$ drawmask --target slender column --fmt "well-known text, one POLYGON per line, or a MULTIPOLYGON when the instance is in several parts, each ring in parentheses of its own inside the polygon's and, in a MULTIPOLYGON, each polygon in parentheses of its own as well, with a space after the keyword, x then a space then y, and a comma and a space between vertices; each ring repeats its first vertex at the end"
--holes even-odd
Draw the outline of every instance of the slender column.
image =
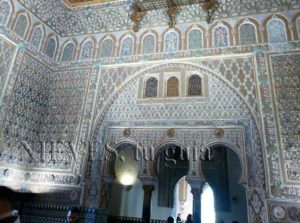
POLYGON ((191 192, 193 195, 193 223, 201 223, 201 194, 202 190, 199 188, 193 188, 192 187, 191 192))
POLYGON ((154 186, 152 185, 143 185, 144 195, 143 205, 143 209, 142 218, 144 223, 150 223, 151 215, 151 205, 152 193, 154 189, 154 186))
POLYGON ((202 178, 191 177, 187 177, 187 182, 190 184, 191 188, 191 192, 193 195, 193 223, 201 223, 201 200, 202 188, 205 182, 202 178))
POLYGON ((109 176, 107 175, 108 176, 103 176, 103 179, 101 187, 100 200, 100 208, 103 209, 109 209, 111 198, 111 191, 114 178, 113 176, 109 176))

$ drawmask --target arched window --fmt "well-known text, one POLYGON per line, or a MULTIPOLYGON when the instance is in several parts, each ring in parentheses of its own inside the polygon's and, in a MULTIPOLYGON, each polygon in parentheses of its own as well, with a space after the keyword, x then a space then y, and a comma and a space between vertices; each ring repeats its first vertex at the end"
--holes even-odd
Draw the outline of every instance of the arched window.
POLYGON ((298 39, 300 39, 300 16, 299 16, 296 21, 297 32, 298 34, 298 39))
POLYGON ((145 96, 146 98, 157 97, 158 85, 158 81, 155 77, 151 77, 153 78, 149 78, 146 82, 145 91, 144 97, 145 96))
POLYGON ((156 47, 155 40, 155 36, 153 34, 149 34, 143 38, 142 47, 142 54, 150 54, 155 52, 155 45, 156 47))
POLYGON ((167 97, 178 97, 179 95, 179 83, 178 78, 174 77, 170 77, 167 82, 167 97))
POLYGON ((20 36, 20 37, 24 38, 26 30, 28 25, 28 21, 27 17, 23 14, 20 14, 17 19, 16 22, 14 29, 14 32, 20 36))
POLYGON ((267 29, 269 43, 275 43, 286 42, 287 40, 286 29, 285 24, 281 19, 275 18, 273 18, 268 22, 267 29))
POLYGON ((3 25, 5 26, 7 23, 11 13, 12 9, 12 8, 9 2, 5 1, 1 1, 0 4, 0 26, 3 25))
POLYGON ((246 23, 242 25, 241 25, 239 30, 240 40, 240 44, 243 45, 249 45, 257 43, 256 35, 256 31, 255 26, 250 23, 246 23))
POLYGON ((165 34, 164 43, 164 52, 170 53, 172 52, 176 52, 178 49, 178 45, 179 43, 178 38, 178 34, 175 32, 169 32, 165 34))
POLYGON ((56 40, 52 37, 51 36, 48 40, 46 49, 45 51, 46 55, 53 59, 54 59, 54 58, 56 51, 57 45, 56 40))
POLYGON ((197 29, 193 29, 195 30, 190 31, 188 35, 188 49, 198 49, 202 48, 202 32, 199 30, 197 29))
POLYGON ((108 57, 112 57, 114 43, 112 39, 107 39, 103 41, 101 45, 100 53, 100 57, 103 58, 108 57))
POLYGON ((74 43, 69 43, 64 47, 61 59, 61 62, 65 62, 72 61, 73 59, 73 58, 75 47, 74 43))
POLYGON ((82 47, 81 52, 80 59, 82 60, 91 59, 92 57, 94 46, 94 44, 92 40, 89 40, 85 42, 82 47))
POLYGON ((31 39, 31 43, 35 48, 39 49, 40 46, 43 38, 43 32, 42 28, 38 26, 37 28, 36 26, 33 32, 32 38, 31 39))
POLYGON ((213 35, 214 39, 214 47, 224 47, 229 46, 229 36, 227 28, 224 26, 219 26, 215 28, 214 31, 213 35))
POLYGON ((201 96, 202 94, 201 77, 197 75, 193 75, 189 78, 188 85, 188 96, 201 96))
POLYGON ((133 54, 133 45, 134 47, 133 38, 131 37, 125 37, 127 38, 123 39, 121 46, 120 56, 129 56, 133 54))

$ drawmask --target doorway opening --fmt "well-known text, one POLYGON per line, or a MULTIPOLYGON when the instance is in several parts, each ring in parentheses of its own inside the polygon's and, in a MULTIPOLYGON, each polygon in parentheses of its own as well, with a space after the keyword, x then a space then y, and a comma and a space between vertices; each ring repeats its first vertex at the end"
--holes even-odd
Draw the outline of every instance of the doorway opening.
POLYGON ((172 211, 172 216, 176 217, 180 212, 181 216, 181 220, 183 221, 186 221, 188 214, 193 214, 193 196, 191 192, 191 188, 187 181, 186 182, 186 178, 184 175, 177 183, 175 189, 175 203, 174 207, 172 211))
POLYGON ((215 215, 214 198, 214 194, 212 189, 207 182, 203 187, 202 191, 201 200, 201 222, 204 223, 215 223, 215 215))
MULTIPOLYGON (((221 144, 217 144, 210 147, 211 150, 210 159, 206 159, 201 162, 201 169, 205 180, 209 185, 213 192, 214 197, 215 219, 216 222, 247 222, 247 199, 246 190, 245 186, 240 183, 239 180, 242 173, 242 165, 237 153, 229 147, 221 144)), ((202 214, 207 212, 203 210, 202 214)), ((206 220, 202 222, 206 222, 206 220)))

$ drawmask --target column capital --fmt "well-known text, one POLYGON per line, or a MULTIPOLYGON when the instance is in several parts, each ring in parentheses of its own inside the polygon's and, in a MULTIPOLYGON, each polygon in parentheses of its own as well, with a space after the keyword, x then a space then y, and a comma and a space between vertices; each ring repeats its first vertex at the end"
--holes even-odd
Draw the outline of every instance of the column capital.
POLYGON ((202 179, 189 177, 187 175, 186 180, 189 184, 190 185, 192 190, 194 189, 198 189, 202 190, 202 188, 205 183, 206 182, 202 179))
POLYGON ((143 185, 155 185, 158 181, 159 180, 155 177, 151 176, 140 176, 139 178, 141 181, 143 185))
POLYGON ((153 185, 143 185, 143 189, 145 193, 145 194, 152 193, 155 188, 155 186, 153 185))

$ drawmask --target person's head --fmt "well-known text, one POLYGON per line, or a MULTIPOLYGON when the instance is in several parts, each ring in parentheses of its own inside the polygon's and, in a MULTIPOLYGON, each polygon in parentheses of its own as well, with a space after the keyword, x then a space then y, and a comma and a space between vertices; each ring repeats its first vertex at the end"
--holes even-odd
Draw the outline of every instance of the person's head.
POLYGON ((187 216, 187 220, 192 220, 192 214, 190 214, 187 216))
POLYGON ((79 222, 79 209, 77 207, 73 207, 69 209, 67 213, 67 222, 70 223, 75 223, 79 222))
POLYGON ((171 217, 168 217, 167 222, 168 223, 174 223, 174 221, 173 217, 169 216, 171 217))

